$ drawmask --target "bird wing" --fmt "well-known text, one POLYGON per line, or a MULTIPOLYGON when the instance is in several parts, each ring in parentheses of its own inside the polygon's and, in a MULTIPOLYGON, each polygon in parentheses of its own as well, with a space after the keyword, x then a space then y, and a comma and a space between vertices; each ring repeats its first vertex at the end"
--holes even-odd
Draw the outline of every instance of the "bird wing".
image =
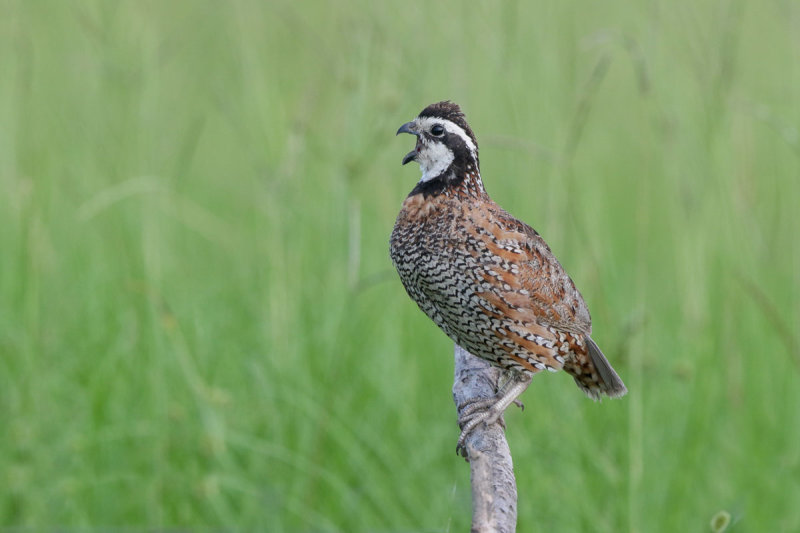
POLYGON ((533 228, 516 219, 495 204, 472 212, 466 218, 476 223, 466 228, 474 241, 481 243, 473 252, 482 259, 477 281, 480 288, 476 295, 489 305, 484 312, 498 324, 491 331, 497 337, 496 344, 506 351, 505 364, 525 368, 534 373, 545 368, 549 370, 564 370, 573 376, 578 386, 594 400, 604 395, 620 397, 628 390, 590 336, 591 330, 591 317, 583 298, 548 246, 533 228))
POLYGON ((502 306, 510 318, 547 327, 552 327, 559 331, 583 335, 591 334, 591 317, 581 294, 545 242, 533 228, 518 220, 495 204, 488 209, 482 209, 480 214, 474 213, 472 218, 485 217, 480 223, 485 233, 482 239, 489 252, 487 256, 494 263, 489 270, 484 272, 483 277, 493 285, 492 294, 486 295, 491 303, 502 306))

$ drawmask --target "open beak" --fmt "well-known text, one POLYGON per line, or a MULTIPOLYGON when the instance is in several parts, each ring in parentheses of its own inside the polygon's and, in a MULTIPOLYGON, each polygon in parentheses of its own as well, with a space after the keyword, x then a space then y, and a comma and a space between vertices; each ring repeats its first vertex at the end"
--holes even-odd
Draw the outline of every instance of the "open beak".
MULTIPOLYGON (((410 134, 415 135, 419 138, 419 134, 414 130, 414 122, 409 122, 402 125, 397 131, 396 135, 399 135, 401 133, 406 133, 410 134)), ((417 150, 419 144, 418 142, 414 150, 405 155, 402 160, 402 166, 416 159, 418 153, 417 150)))

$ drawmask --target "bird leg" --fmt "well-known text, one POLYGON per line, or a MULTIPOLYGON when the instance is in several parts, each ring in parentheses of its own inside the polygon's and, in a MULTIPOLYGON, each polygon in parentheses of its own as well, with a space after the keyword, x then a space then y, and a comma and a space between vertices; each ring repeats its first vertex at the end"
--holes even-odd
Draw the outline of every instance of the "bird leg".
POLYGON ((457 443, 457 452, 463 455, 465 440, 473 430, 482 422, 489 425, 498 421, 507 407, 512 403, 521 404, 516 400, 527 388, 531 383, 532 375, 514 372, 493 398, 474 398, 466 401, 458 406, 459 416, 458 423, 462 430, 457 443))
MULTIPOLYGON (((474 412, 488 408, 495 404, 499 398, 503 396, 510 385, 514 382, 524 378, 518 377, 520 372, 512 371, 506 371, 500 381, 501 384, 495 396, 489 398, 481 397, 476 397, 468 399, 457 406, 457 410, 459 413, 459 424, 464 424, 464 419, 469 417, 474 412)), ((514 399, 512 403, 524 411, 524 404, 518 399, 514 399)))

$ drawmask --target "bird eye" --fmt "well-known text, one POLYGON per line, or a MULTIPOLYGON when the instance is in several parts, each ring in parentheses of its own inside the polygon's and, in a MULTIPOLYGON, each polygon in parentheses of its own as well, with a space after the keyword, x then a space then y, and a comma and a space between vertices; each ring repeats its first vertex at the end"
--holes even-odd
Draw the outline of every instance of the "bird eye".
POLYGON ((435 136, 439 136, 443 135, 445 130, 443 126, 439 124, 435 124, 431 129, 431 133, 435 136))

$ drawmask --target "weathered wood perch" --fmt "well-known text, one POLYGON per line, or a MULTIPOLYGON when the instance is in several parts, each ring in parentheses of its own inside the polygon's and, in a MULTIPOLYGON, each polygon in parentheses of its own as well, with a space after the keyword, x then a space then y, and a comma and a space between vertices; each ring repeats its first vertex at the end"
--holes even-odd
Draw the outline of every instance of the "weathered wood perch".
MULTIPOLYGON (((466 458, 470 463, 473 511, 471 531, 476 533, 493 532, 514 532, 516 528, 517 512, 517 493, 512 460, 504 432, 502 416, 496 423, 488 425, 481 423, 470 433, 465 442, 466 458)), ((476 357, 460 346, 455 345, 455 370, 453 390, 453 396, 456 406, 476 397, 490 398, 495 396, 503 371, 484 360, 476 357)))

